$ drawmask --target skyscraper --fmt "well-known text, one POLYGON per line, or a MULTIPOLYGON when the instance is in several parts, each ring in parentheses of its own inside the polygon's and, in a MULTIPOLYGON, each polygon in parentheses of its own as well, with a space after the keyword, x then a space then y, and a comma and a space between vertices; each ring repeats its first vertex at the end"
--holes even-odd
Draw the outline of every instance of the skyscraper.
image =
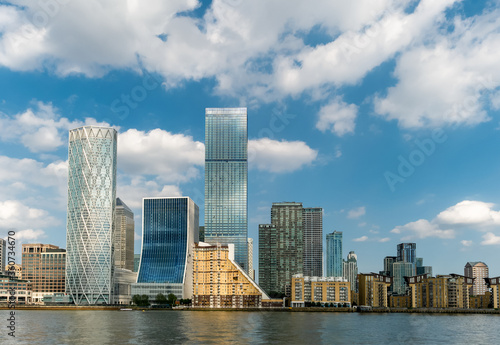
POLYGON ((323 212, 322 208, 303 208, 303 215, 304 239, 304 267, 303 272, 304 276, 323 276, 323 267, 322 263, 323 255, 323 229, 322 218, 323 212))
POLYGON ((157 294, 161 293, 166 296, 171 293, 179 298, 191 298, 193 290, 192 282, 193 272, 193 243, 198 242, 199 220, 199 208, 189 197, 170 197, 168 198, 143 198, 143 231, 141 257, 137 279, 137 283, 132 285, 131 295, 148 295, 150 300, 155 299, 157 294))
POLYGON ((415 275, 415 268, 411 262, 402 261, 398 261, 393 263, 393 282, 392 289, 393 293, 400 295, 405 295, 408 289, 408 286, 405 280, 405 277, 410 277, 415 275))
POLYGON ((294 274, 303 274, 303 254, 304 250, 303 239, 303 212, 302 203, 290 202, 284 202, 282 203, 273 203, 271 210, 271 224, 263 224, 259 225, 259 285, 268 293, 275 295, 271 292, 288 295, 291 291, 291 280, 294 274))
POLYGON ((114 267, 113 248, 113 229, 116 195, 116 176, 117 132, 112 128, 92 126, 83 126, 69 131, 68 195, 67 238, 66 292, 70 295, 76 305, 87 304, 108 304, 113 303, 113 271, 114 267))
POLYGON ((205 241, 210 243, 235 244, 235 260, 244 270, 248 270, 247 221, 247 146, 248 142, 247 131, 247 108, 206 108, 205 137, 205 241))
POLYGON ((471 287, 469 294, 475 296, 480 295, 484 295, 488 289, 484 278, 489 278, 489 269, 487 265, 483 262, 478 261, 476 262, 467 262, 464 268, 464 276, 468 277, 475 278, 474 280, 473 287, 471 287))
POLYGON ((358 267, 357 262, 357 256, 354 251, 350 251, 348 255, 346 260, 343 262, 343 276, 349 283, 350 281, 350 287, 351 291, 356 292, 358 291, 357 284, 358 267))
POLYGON ((132 271, 134 268, 134 214, 126 204, 119 198, 117 197, 116 202, 114 230, 114 248, 115 266, 116 268, 125 269, 132 271))
POLYGON ((343 277, 342 238, 342 232, 334 231, 334 232, 326 235, 326 245, 327 251, 326 255, 327 267, 327 276, 339 277, 343 277))
POLYGON ((402 243, 397 245, 397 261, 401 261, 408 262, 412 263, 416 269, 417 260, 416 253, 416 243, 402 243))

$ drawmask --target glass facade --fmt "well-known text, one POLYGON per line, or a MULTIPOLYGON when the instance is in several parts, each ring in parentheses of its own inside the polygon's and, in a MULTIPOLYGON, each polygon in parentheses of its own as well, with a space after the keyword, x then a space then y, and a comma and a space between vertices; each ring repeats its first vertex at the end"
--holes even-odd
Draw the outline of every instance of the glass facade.
POLYGON ((247 108, 206 108, 205 137, 205 241, 210 243, 235 244, 235 260, 244 270, 248 270, 247 223, 247 172, 248 168, 247 157, 247 108))
POLYGON ((114 246, 115 268, 121 268, 133 271, 134 267, 134 215, 130 208, 119 198, 116 199, 115 217, 114 228, 113 232, 114 236, 114 246))
POLYGON ((66 292, 71 295, 76 305, 87 304, 108 304, 113 303, 113 238, 112 234, 115 208, 116 192, 116 171, 117 133, 114 129, 94 126, 86 126, 69 131, 68 198, 67 235, 66 292))
POLYGON ((342 232, 334 231, 333 233, 327 234, 326 238, 327 254, 326 252, 327 268, 327 276, 332 277, 343 277, 343 266, 342 243, 342 232))
MULTIPOLYGON (((199 214, 198 206, 189 197, 181 197, 177 198, 143 198, 143 231, 141 257, 137 281, 138 285, 133 290, 141 288, 140 283, 157 284, 169 284, 178 288, 178 284, 183 284, 187 290, 192 291, 192 269, 192 247, 198 240, 199 214)), ((187 298, 191 298, 187 292, 187 298)), ((141 286, 147 288, 146 284, 141 286)))
POLYGON ((304 237, 304 268, 303 272, 304 276, 323 276, 323 267, 322 263, 323 259, 323 227, 322 218, 323 212, 322 208, 304 208, 303 211, 304 237))

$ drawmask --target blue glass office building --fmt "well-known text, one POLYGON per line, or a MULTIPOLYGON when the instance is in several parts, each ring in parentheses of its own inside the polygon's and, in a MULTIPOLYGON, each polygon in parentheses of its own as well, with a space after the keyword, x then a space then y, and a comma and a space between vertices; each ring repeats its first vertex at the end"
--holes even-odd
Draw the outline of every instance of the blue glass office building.
POLYGON ((326 235, 326 249, 327 271, 327 276, 336 277, 343 277, 343 266, 342 243, 342 232, 334 231, 334 232, 326 235))
POLYGON ((188 197, 173 197, 169 198, 143 198, 143 231, 141 256, 137 280, 137 284, 132 285, 132 294, 149 295, 153 300, 160 291, 166 296, 170 293, 174 293, 179 298, 192 298, 192 253, 194 242, 198 242, 199 214, 198 206, 188 197))
POLYGON ((247 188, 247 173, 248 169, 247 156, 247 108, 206 108, 205 137, 205 241, 209 243, 235 244, 235 260, 244 270, 248 271, 247 188))
POLYGON ((116 197, 116 177, 117 133, 113 128, 109 128, 93 126, 86 126, 69 131, 68 184, 67 237, 66 290, 76 305, 113 304, 113 272, 114 268, 113 251, 113 227, 116 197))

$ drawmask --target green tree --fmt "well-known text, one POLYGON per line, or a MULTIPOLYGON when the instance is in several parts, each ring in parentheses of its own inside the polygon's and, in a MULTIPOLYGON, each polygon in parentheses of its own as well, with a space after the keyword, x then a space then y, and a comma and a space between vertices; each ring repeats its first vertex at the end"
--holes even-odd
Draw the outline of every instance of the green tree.
POLYGON ((167 299, 162 293, 158 293, 156 296, 156 303, 159 304, 165 304, 167 303, 167 299))
POLYGON ((149 297, 146 295, 134 295, 132 299, 133 303, 138 306, 148 306, 149 304, 149 297))
POLYGON ((170 293, 167 298, 168 304, 171 304, 169 305, 174 306, 175 302, 176 302, 177 298, 174 294, 170 293))

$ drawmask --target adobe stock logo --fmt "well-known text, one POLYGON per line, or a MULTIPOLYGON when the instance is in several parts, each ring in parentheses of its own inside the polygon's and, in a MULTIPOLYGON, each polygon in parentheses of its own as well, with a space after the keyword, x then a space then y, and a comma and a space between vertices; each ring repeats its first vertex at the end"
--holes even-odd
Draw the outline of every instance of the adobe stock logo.
POLYGON ((442 129, 435 129, 432 133, 431 137, 423 140, 415 140, 414 142, 417 148, 412 151, 407 158, 403 157, 402 155, 398 156, 399 164, 397 171, 397 174, 387 170, 384 174, 385 179, 392 192, 394 192, 396 184, 405 182, 407 178, 408 178, 414 174, 416 168, 422 165, 426 160, 430 156, 435 152, 437 145, 445 142, 449 138, 442 129))

